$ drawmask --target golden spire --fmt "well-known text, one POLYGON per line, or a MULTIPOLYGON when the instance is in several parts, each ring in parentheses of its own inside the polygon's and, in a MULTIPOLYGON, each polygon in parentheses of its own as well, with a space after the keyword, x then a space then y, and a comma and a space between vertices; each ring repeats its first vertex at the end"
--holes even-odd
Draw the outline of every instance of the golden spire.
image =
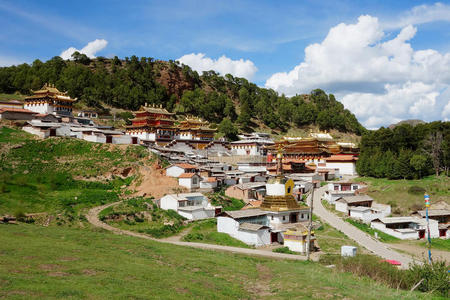
POLYGON ((283 153, 284 149, 282 145, 278 145, 277 154, 277 175, 282 175, 283 173, 283 167, 282 163, 283 157, 283 153))

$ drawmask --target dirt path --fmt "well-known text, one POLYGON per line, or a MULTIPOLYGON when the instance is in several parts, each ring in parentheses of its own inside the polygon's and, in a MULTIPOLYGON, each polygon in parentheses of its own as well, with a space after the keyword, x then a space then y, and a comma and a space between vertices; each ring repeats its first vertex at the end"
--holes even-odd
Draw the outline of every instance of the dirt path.
MULTIPOLYGON (((350 238, 371 252, 385 259, 393 259, 402 263, 401 268, 407 268, 415 260, 408 255, 400 253, 389 248, 391 246, 374 239, 369 235, 358 229, 327 210, 321 203, 321 197, 327 188, 326 186, 319 189, 315 190, 314 197, 314 213, 321 218, 321 219, 342 232, 350 238)), ((307 202, 311 202, 311 197, 309 197, 307 202)), ((420 263, 420 260, 415 262, 420 263)))
MULTIPOLYGON (((409 244, 399 242, 401 243, 393 243, 388 245, 392 248, 394 248, 403 251, 404 251, 410 254, 414 257, 419 260, 423 260, 428 258, 428 249, 419 245, 409 244)), ((446 260, 444 261, 450 262, 450 252, 442 250, 436 249, 431 248, 432 258, 434 260, 438 259, 441 260, 446 260)))
MULTIPOLYGON (((233 247, 209 244, 185 242, 168 240, 159 240, 144 234, 134 232, 113 227, 99 220, 98 215, 101 211, 108 207, 113 206, 121 202, 111 203, 90 209, 86 216, 88 221, 94 226, 110 231, 117 234, 122 234, 154 241, 158 242, 171 244, 180 246, 184 246, 203 249, 229 252, 234 253, 273 258, 280 259, 299 260, 303 261, 306 260, 306 256, 287 254, 270 252, 262 250, 233 247)), ((317 258, 313 256, 312 260, 317 260, 317 258)))

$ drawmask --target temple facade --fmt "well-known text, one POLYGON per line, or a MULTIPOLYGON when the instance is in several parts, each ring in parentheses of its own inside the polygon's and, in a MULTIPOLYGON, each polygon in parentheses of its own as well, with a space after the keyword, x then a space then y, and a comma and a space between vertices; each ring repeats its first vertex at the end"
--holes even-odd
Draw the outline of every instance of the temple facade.
POLYGON ((160 142, 161 144, 168 143, 175 139, 177 128, 174 124, 175 123, 174 114, 169 112, 161 106, 147 106, 147 103, 137 111, 134 112, 135 118, 131 119, 132 125, 126 127, 126 134, 137 137, 145 142, 160 142))
POLYGON ((192 117, 188 117, 179 123, 177 135, 177 140, 186 140, 207 141, 211 141, 214 139, 214 135, 217 130, 209 127, 209 122, 203 120, 199 118, 192 117))
POLYGON ((24 108, 36 113, 43 114, 52 114, 64 116, 72 116, 72 109, 73 103, 78 99, 73 99, 68 96, 66 92, 60 92, 54 85, 50 84, 45 84, 40 90, 36 91, 32 91, 33 95, 25 98, 24 108))

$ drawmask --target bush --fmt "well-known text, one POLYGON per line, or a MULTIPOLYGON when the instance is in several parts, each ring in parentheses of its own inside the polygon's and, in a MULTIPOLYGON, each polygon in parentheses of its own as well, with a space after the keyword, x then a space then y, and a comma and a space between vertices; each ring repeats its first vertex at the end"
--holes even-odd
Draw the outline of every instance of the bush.
POLYGON ((282 248, 277 248, 272 250, 272 252, 280 253, 289 254, 300 254, 297 252, 292 251, 287 247, 280 247, 282 248))
POLYGON ((444 297, 448 297, 450 285, 448 283, 449 281, 448 266, 445 261, 434 261, 431 265, 424 261, 422 265, 414 264, 409 270, 401 270, 377 257, 370 255, 359 255, 355 257, 350 257, 344 258, 340 256, 332 255, 321 255, 320 262, 325 265, 334 264, 338 271, 349 272, 357 276, 366 276, 385 284, 393 288, 400 288, 408 290, 413 287, 423 279, 422 283, 415 289, 424 292, 429 292, 438 293, 444 297))
POLYGON ((415 186, 411 186, 408 190, 408 192, 409 194, 418 195, 424 194, 426 191, 423 187, 415 186))
POLYGON ((184 236, 183 240, 188 242, 199 241, 203 241, 204 239, 204 235, 200 233, 190 233, 185 236, 184 236))
POLYGON ((440 294, 445 297, 448 297, 450 288, 449 281, 448 265, 446 265, 445 261, 436 261, 431 264, 425 262, 421 265, 416 264, 411 267, 408 271, 408 275, 409 285, 413 286, 419 282, 423 279, 422 283, 416 289, 423 292, 436 292, 440 294))

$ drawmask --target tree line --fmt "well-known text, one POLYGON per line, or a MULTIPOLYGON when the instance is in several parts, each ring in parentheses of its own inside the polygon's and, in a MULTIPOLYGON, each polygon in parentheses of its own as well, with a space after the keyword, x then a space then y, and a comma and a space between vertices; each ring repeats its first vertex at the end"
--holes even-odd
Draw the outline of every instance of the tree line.
POLYGON ((392 129, 383 127, 377 130, 366 132, 362 137, 360 145, 360 155, 357 164, 357 171, 360 176, 384 177, 391 179, 418 179, 433 174, 439 175, 442 171, 448 176, 450 164, 450 122, 446 122, 436 121, 431 123, 419 124, 415 126, 404 124, 397 126, 392 129))
POLYGON ((150 57, 126 57, 123 61, 117 57, 110 59, 99 57, 90 60, 86 55, 75 52, 72 56, 73 60, 64 60, 57 56, 45 62, 36 59, 33 63, 0 68, 0 93, 19 93, 27 95, 33 90, 38 90, 46 83, 54 83, 59 90, 68 91, 69 95, 89 107, 102 111, 106 107, 115 107, 130 110, 137 110, 143 103, 162 105, 166 108, 183 114, 194 114, 218 125, 223 134, 233 139, 238 129, 250 130, 263 124, 274 130, 284 131, 293 126, 299 127, 312 124, 318 125, 322 130, 335 129, 344 132, 362 134, 365 130, 356 117, 332 96, 319 89, 313 91, 308 95, 298 95, 289 98, 270 89, 261 88, 243 78, 235 77, 229 74, 222 76, 213 71, 206 71, 200 75, 187 66, 171 60, 167 62, 156 60, 150 57))

